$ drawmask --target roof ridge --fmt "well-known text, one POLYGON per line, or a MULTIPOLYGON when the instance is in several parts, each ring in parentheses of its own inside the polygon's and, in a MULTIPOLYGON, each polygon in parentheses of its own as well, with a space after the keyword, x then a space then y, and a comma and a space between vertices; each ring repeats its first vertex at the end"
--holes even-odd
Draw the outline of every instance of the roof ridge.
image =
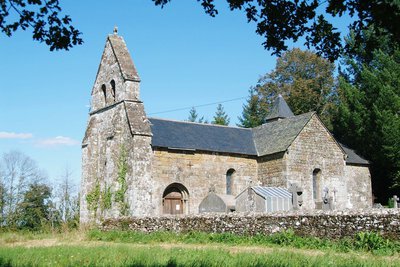
POLYGON ((246 130, 250 130, 253 128, 247 128, 236 126, 222 125, 207 123, 201 123, 197 122, 185 121, 171 119, 152 117, 148 117, 148 119, 152 119, 159 120, 175 122, 179 123, 194 124, 205 126, 218 127, 226 128, 241 129, 246 130))
POLYGON ((280 118, 279 120, 267 122, 260 125, 256 127, 250 129, 258 129, 262 127, 265 127, 270 126, 274 124, 280 123, 284 121, 301 117, 308 115, 312 115, 317 112, 313 111, 309 111, 311 112, 303 113, 298 115, 290 116, 292 117, 280 118))

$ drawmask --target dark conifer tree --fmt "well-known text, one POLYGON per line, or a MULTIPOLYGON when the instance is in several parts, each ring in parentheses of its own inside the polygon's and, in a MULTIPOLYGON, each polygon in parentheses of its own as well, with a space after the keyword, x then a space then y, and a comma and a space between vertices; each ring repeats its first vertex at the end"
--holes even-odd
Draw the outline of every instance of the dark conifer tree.
POLYGON ((225 125, 225 126, 229 125, 230 119, 227 114, 226 114, 222 105, 223 104, 218 104, 216 113, 213 119, 212 124, 225 125))

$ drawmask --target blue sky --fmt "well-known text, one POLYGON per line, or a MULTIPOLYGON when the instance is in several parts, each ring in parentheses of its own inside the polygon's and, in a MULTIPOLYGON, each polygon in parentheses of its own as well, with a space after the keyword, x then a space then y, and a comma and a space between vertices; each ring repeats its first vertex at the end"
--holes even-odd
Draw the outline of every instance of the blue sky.
MULTIPOLYGON (((145 105, 145 110, 150 116, 180 120, 188 119, 189 109, 166 113, 159 113, 164 111, 240 98, 239 100, 223 103, 224 108, 231 119, 231 125, 235 125, 238 121, 249 87, 256 83, 260 75, 270 71, 275 66, 276 58, 262 47, 262 38, 255 34, 255 23, 248 24, 243 12, 231 12, 224 1, 218 1, 219 15, 213 18, 205 14, 198 1, 174 0, 163 9, 155 6, 151 0, 141 0, 125 1, 85 0, 87 1, 61 1, 63 13, 71 16, 73 23, 83 34, 84 44, 67 51, 50 52, 47 46, 32 41, 30 32, 18 31, 11 39, 0 34, 0 72, 1 78, 0 95, 0 154, 13 150, 19 150, 36 160, 39 166, 47 171, 50 180, 57 180, 68 165, 76 182, 80 179, 81 143, 87 122, 91 91, 107 35, 112 33, 114 26, 117 25, 119 34, 124 37, 141 79, 141 98, 145 105)), ((197 112, 208 120, 212 120, 217 104, 197 108, 197 112)))

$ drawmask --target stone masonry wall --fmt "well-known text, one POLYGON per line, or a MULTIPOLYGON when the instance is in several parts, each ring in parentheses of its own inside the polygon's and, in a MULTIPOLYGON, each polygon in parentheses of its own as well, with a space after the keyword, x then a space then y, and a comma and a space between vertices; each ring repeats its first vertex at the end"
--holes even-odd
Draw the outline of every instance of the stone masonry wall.
POLYGON ((368 208, 372 206, 373 202, 372 197, 372 192, 371 177, 368 166, 346 165, 345 170, 345 176, 347 181, 348 197, 348 201, 350 204, 350 208, 356 207, 359 208, 368 208))
MULTIPOLYGON (((114 206, 110 209, 106 210, 100 210, 100 203, 96 204, 96 211, 92 208, 88 206, 87 199, 87 195, 93 193, 97 185, 100 186, 100 191, 103 192, 108 188, 117 189, 118 185, 117 180, 117 171, 118 159, 120 155, 121 145, 124 144, 130 135, 126 120, 124 124, 125 112, 122 102, 113 107, 91 115, 85 138, 83 142, 82 155, 82 170, 81 193, 81 205, 80 210, 81 222, 86 222, 94 219, 95 217, 100 218, 115 217, 119 215, 118 211, 118 207, 114 206)), ((125 149, 129 152, 130 148, 128 144, 125 149)))
POLYGON ((284 166, 283 157, 284 153, 277 153, 272 155, 268 155, 258 159, 258 178, 261 183, 261 185, 266 186, 283 187, 287 187, 286 179, 284 179, 283 172, 284 166))
POLYGON ((344 237, 353 237, 357 232, 374 231, 393 239, 400 239, 400 209, 376 209, 376 210, 317 211, 312 213, 302 212, 292 212, 268 214, 263 213, 245 214, 236 213, 226 214, 203 214, 178 217, 169 216, 157 217, 145 217, 123 218, 116 220, 105 220, 100 227, 104 230, 112 230, 119 229, 145 232, 168 231, 186 233, 184 232, 198 231, 212 233, 233 233, 241 235, 269 234, 286 230, 293 229, 297 235, 336 239, 344 237))
MULTIPOLYGON (((284 157, 286 165, 285 176, 288 182, 287 187, 292 183, 296 183, 303 188, 303 204, 302 208, 307 209, 315 209, 315 202, 313 198, 313 171, 317 169, 321 169, 320 183, 317 201, 321 202, 325 193, 323 192, 325 188, 329 189, 329 197, 333 197, 335 209, 344 209, 349 207, 347 195, 348 191, 344 170, 345 166, 344 154, 342 150, 322 124, 316 115, 314 115, 293 142, 284 157)), ((356 204, 353 208, 358 208, 356 204)))
POLYGON ((173 183, 179 183, 183 185, 188 189, 189 195, 189 208, 186 213, 199 213, 199 203, 208 195, 210 187, 214 187, 217 194, 226 194, 226 174, 229 169, 234 169, 235 173, 232 177, 232 195, 236 195, 252 184, 256 184, 257 178, 257 163, 255 159, 244 156, 204 152, 197 152, 172 151, 164 149, 155 149, 153 153, 152 175, 154 182, 154 193, 153 197, 158 208, 158 214, 162 214, 162 199, 163 193, 167 186, 173 183))

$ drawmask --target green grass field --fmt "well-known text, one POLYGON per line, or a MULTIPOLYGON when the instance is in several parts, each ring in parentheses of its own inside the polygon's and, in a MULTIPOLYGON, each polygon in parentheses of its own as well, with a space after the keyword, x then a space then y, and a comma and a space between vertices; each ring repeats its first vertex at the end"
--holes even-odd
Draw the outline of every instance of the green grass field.
POLYGON ((320 249, 307 248, 307 244, 311 239, 306 239, 294 236, 290 233, 281 234, 282 241, 270 242, 267 237, 243 237, 226 234, 214 234, 194 233, 184 234, 162 233, 145 234, 132 232, 114 231, 105 233, 96 230, 85 232, 76 232, 56 234, 12 233, 0 233, 0 266, 400 266, 400 257, 398 252, 376 253, 367 249, 349 249, 345 253, 339 245, 333 246, 334 242, 323 240, 313 242, 327 243, 320 249), (301 240, 304 245, 299 245, 301 240))

